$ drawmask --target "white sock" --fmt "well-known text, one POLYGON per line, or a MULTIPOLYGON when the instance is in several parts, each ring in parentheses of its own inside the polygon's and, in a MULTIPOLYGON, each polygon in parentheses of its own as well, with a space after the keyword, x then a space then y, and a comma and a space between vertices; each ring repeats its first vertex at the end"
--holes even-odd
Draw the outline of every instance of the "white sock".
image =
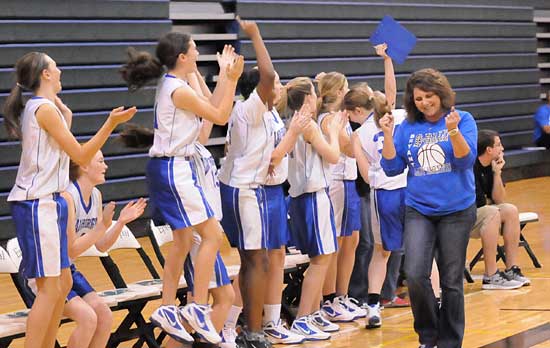
POLYGON ((242 311, 242 309, 244 308, 233 305, 232 306, 228 314, 227 320, 225 322, 224 326, 226 327, 235 329, 239 316, 242 311))
POLYGON ((264 306, 263 325, 264 327, 267 323, 272 322, 275 324, 277 324, 280 318, 281 308, 281 304, 265 304, 264 306))

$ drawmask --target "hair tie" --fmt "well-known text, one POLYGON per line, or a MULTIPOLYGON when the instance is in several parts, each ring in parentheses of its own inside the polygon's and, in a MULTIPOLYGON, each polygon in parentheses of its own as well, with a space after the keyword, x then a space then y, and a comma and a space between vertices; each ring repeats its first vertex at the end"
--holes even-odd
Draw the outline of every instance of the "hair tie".
POLYGON ((17 86, 23 90, 27 90, 27 88, 18 82, 16 82, 16 86, 17 86))

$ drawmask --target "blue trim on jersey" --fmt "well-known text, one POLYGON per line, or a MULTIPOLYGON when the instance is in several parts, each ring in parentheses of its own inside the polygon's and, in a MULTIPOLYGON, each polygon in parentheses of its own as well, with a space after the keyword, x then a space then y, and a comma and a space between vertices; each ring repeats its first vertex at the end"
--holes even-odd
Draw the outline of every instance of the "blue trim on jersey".
POLYGON ((168 182, 172 192, 173 196, 174 197, 177 204, 178 209, 184 221, 187 226, 191 226, 191 223, 189 218, 186 212, 182 201, 177 191, 177 189, 175 185, 175 178, 173 172, 174 161, 174 157, 171 157, 168 162, 168 182))
POLYGON ((203 191, 202 187, 199 183, 196 176, 197 168, 195 163, 194 160, 190 160, 189 163, 191 169, 192 177, 195 186, 198 190, 200 193, 202 200, 204 206, 206 210, 208 216, 213 216, 215 215, 213 209, 212 209, 207 201, 203 191))
POLYGON ((263 246, 267 245, 268 240, 267 231, 268 233, 267 226, 267 222, 266 217, 268 213, 267 204, 266 199, 264 199, 265 192, 262 187, 260 187, 254 190, 256 197, 258 206, 260 211, 261 221, 261 233, 262 237, 261 244, 263 246))
POLYGON ((157 104, 155 101, 154 110, 154 129, 158 129, 158 121, 157 108, 157 104))
POLYGON ((44 267, 42 253, 40 248, 41 244, 39 232, 38 209, 39 203, 39 199, 37 199, 32 201, 32 225, 33 231, 34 245, 37 255, 37 277, 44 277, 44 267))
POLYGON ((171 74, 166 73, 165 76, 165 77, 170 78, 177 78, 177 77, 171 74))
POLYGON ((29 99, 46 99, 43 97, 38 96, 34 96, 29 99))
MULTIPOLYGON (((330 201, 329 187, 326 187, 325 190, 326 194, 329 199, 328 198, 330 209, 330 218, 331 226, 333 231, 336 231, 336 224, 334 216, 334 210, 333 205, 331 199, 330 201)), ((333 240, 336 246, 336 250, 338 246, 337 235, 335 232, 333 235, 333 240)))
POLYGON ((92 207, 93 195, 90 196, 90 199, 88 203, 88 206, 86 206, 80 187, 76 179, 74 182, 73 180, 73 185, 76 187, 79 194, 80 199, 82 207, 83 207, 86 213, 87 215, 92 207))
POLYGON ((315 238, 316 238, 317 246, 321 254, 325 253, 324 252, 324 251, 320 237, 320 231, 318 219, 318 211, 317 200, 317 196, 314 194, 312 197, 312 206, 313 214, 315 238))

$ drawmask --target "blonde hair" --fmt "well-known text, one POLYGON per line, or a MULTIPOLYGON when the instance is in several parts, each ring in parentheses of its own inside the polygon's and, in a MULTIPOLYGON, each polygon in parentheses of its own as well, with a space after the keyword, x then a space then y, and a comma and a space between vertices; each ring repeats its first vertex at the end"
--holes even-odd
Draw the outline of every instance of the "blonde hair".
POLYGON ((276 108, 280 114, 286 117, 291 116, 293 112, 299 110, 304 103, 306 96, 311 95, 313 85, 311 79, 307 77, 296 77, 288 82, 283 88, 281 94, 281 98, 276 108))
POLYGON ((333 105, 338 102, 338 92, 344 89, 347 85, 347 81, 346 76, 338 72, 330 72, 323 75, 320 79, 318 83, 318 89, 319 93, 318 100, 318 109, 320 113, 332 111, 337 111, 340 107, 340 105, 333 105))
POLYGON ((374 91, 374 93, 367 83, 360 83, 353 86, 344 97, 342 105, 345 110, 353 110, 357 107, 363 108, 367 110, 373 110, 375 124, 380 128, 379 121, 386 113, 391 113, 391 107, 388 103, 385 95, 379 91, 374 91))
POLYGON ((375 124, 380 128, 379 120, 386 114, 391 114, 391 107, 387 101, 385 94, 379 91, 374 91, 373 94, 374 117, 375 124))

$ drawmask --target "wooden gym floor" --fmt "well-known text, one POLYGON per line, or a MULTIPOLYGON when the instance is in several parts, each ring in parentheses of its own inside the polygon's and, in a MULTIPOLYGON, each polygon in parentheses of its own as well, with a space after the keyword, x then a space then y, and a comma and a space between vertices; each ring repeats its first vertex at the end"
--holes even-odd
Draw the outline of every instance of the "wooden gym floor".
MULTIPOLYGON (((507 185, 508 201, 517 205, 521 212, 531 211, 538 213, 540 221, 526 226, 523 232, 544 267, 540 269, 535 268, 522 247, 519 253, 519 262, 524 274, 531 279, 532 285, 518 290, 502 291, 482 291, 480 278, 483 273, 483 261, 479 262, 472 272, 476 280, 475 284, 465 284, 466 314, 466 330, 463 348, 488 347, 492 348, 505 347, 521 348, 525 347, 550 348, 550 190, 545 188, 550 187, 550 177, 546 177, 513 182, 507 185)), ((364 329, 364 319, 351 324, 343 324, 340 332, 335 334, 330 341, 304 344, 300 346, 311 348, 318 347, 376 348, 380 347, 399 348, 418 347, 417 338, 412 326, 412 315, 410 308, 384 309, 383 314, 383 325, 382 329, 368 330, 364 329)), ((114 254, 114 258, 128 282, 147 278, 145 269, 138 257, 137 253, 123 251, 114 254)), ((76 262, 79 270, 86 275, 97 290, 110 289, 110 282, 98 260, 81 259, 76 262)), ((7 312, 25 308, 8 276, 2 275, 0 280, 3 290, 0 294, 0 313, 7 312)), ((59 334, 59 341, 65 345, 74 324, 69 323, 62 325, 59 334)), ((226 249, 223 253, 226 264, 235 264, 238 260, 237 252, 226 249)), ((468 250, 468 260, 480 249, 480 240, 471 240, 468 250)), ((156 261, 148 239, 142 237, 140 241, 152 259, 156 261)), ((145 308, 143 316, 147 317, 159 302, 152 302, 145 308)), ((124 313, 115 312, 115 322, 120 322, 124 313)), ((23 347, 21 339, 12 344, 13 348, 23 347)), ((126 342, 120 347, 131 347, 133 342, 126 342)), ((160 269, 159 263, 154 262, 156 267, 160 269)), ((504 266, 500 260, 499 267, 504 266)))

